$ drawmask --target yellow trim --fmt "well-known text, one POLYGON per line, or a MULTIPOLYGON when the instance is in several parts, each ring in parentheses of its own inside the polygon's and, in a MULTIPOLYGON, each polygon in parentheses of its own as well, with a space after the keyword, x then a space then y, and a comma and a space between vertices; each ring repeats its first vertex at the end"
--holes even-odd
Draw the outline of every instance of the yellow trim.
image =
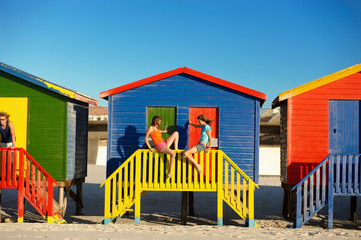
POLYGON ((18 69, 2 63, 0 65, 4 67, 22 74, 26 74, 29 77, 36 80, 41 82, 45 84, 48 88, 52 88, 59 91, 60 92, 67 96, 71 98, 75 98, 75 92, 68 90, 64 88, 51 83, 47 81, 21 71, 21 70, 18 69))
POLYGON ((54 84, 48 82, 39 78, 34 78, 37 80, 44 83, 48 88, 52 88, 58 91, 71 98, 75 98, 75 92, 71 91, 54 84))
POLYGON ((23 217, 19 217, 18 219, 18 223, 23 223, 23 217))
POLYGON ((326 76, 313 81, 302 85, 284 92, 279 94, 279 102, 289 98, 300 94, 314 89, 324 85, 335 81, 361 71, 361 64, 358 64, 342 70, 326 76))

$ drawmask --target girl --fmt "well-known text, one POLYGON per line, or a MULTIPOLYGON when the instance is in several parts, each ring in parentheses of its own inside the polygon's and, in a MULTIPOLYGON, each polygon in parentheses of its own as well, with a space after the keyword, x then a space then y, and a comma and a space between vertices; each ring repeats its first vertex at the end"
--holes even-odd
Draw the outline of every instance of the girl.
POLYGON ((192 154, 205 150, 206 154, 211 148, 211 143, 212 139, 211 134, 211 128, 208 124, 213 121, 207 118, 207 117, 203 115, 199 115, 197 118, 199 125, 194 124, 189 121, 190 122, 188 123, 194 127, 201 128, 201 136, 199 141, 197 145, 185 151, 184 154, 195 166, 199 174, 201 174, 202 170, 201 169, 200 164, 197 163, 192 156, 192 154), (207 149, 207 145, 208 143, 208 147, 207 149))
POLYGON ((162 135, 162 133, 166 133, 168 127, 166 126, 162 132, 159 128, 160 124, 161 126, 162 118, 158 116, 154 116, 152 119, 152 122, 149 128, 148 128, 144 139, 146 144, 151 151, 154 152, 154 150, 150 145, 148 139, 149 135, 150 136, 156 148, 159 152, 168 154, 171 156, 170 163, 170 167, 169 172, 167 176, 171 178, 176 153, 171 150, 170 147, 174 141, 174 146, 175 150, 178 150, 178 146, 179 136, 178 132, 176 131, 170 135, 167 139, 168 140, 163 140, 162 135))
MULTIPOLYGON (((10 115, 4 112, 0 112, 0 133, 1 137, 0 148, 6 148, 13 149, 16 147, 15 136, 14 124, 10 121, 9 120, 10 115)), ((1 157, 0 159, 0 179, 2 176, 2 165, 3 163, 1 157)), ((7 164, 6 162, 8 158, 7 154, 6 152, 5 159, 5 164, 7 164)), ((13 162, 13 151, 11 154, 11 162, 13 162)), ((1 150, 0 153, 2 157, 3 152, 1 150)))
POLYGON ((15 140, 15 135, 14 124, 10 121, 8 120, 10 116, 10 115, 4 112, 0 112, 0 121, 1 125, 0 129, 1 139, 0 148, 7 148, 14 149, 16 145, 15 140))

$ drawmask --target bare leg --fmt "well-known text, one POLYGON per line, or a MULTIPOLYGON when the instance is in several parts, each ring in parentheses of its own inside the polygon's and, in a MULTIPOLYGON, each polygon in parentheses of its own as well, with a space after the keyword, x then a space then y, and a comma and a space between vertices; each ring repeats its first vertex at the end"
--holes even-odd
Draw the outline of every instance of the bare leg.
POLYGON ((168 137, 166 143, 167 141, 167 145, 170 149, 170 147, 174 141, 174 149, 177 150, 178 150, 178 149, 179 133, 176 131, 173 133, 168 137))
POLYGON ((193 157, 192 154, 196 153, 197 151, 196 147, 195 146, 185 151, 184 154, 195 166, 197 171, 198 171, 199 174, 203 173, 202 172, 200 165, 200 164, 197 163, 193 157))
POLYGON ((171 178, 172 174, 173 167, 176 154, 177 153, 173 152, 167 145, 163 147, 161 151, 162 153, 169 154, 170 156, 170 168, 167 176, 169 177, 167 178, 171 178))

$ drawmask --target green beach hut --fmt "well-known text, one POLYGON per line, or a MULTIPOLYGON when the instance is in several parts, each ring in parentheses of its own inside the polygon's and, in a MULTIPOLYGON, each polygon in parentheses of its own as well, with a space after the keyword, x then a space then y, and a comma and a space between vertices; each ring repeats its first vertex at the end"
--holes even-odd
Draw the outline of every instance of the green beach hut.
MULTIPOLYGON (((0 63, 0 111, 4 111, 10 114, 10 121, 14 122, 17 147, 23 147, 59 184, 59 201, 60 205, 64 205, 64 190, 69 195, 71 185, 77 185, 78 198, 81 199, 81 183, 84 182, 87 172, 87 153, 88 131, 88 110, 89 104, 96 105, 96 100, 74 91, 60 86, 25 72, 1 62, 0 63)), ((79 199, 77 206, 83 205, 79 199)), ((69 196, 75 196, 71 192, 69 196)), ((77 208, 77 212, 81 210, 77 208)))

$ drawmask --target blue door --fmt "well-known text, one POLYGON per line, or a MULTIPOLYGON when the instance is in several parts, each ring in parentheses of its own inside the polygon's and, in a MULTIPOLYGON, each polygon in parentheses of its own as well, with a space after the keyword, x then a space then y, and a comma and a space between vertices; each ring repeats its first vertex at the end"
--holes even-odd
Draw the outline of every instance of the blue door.
POLYGON ((356 154, 360 153, 360 102, 351 100, 329 100, 329 149, 330 153, 351 154, 356 154))

